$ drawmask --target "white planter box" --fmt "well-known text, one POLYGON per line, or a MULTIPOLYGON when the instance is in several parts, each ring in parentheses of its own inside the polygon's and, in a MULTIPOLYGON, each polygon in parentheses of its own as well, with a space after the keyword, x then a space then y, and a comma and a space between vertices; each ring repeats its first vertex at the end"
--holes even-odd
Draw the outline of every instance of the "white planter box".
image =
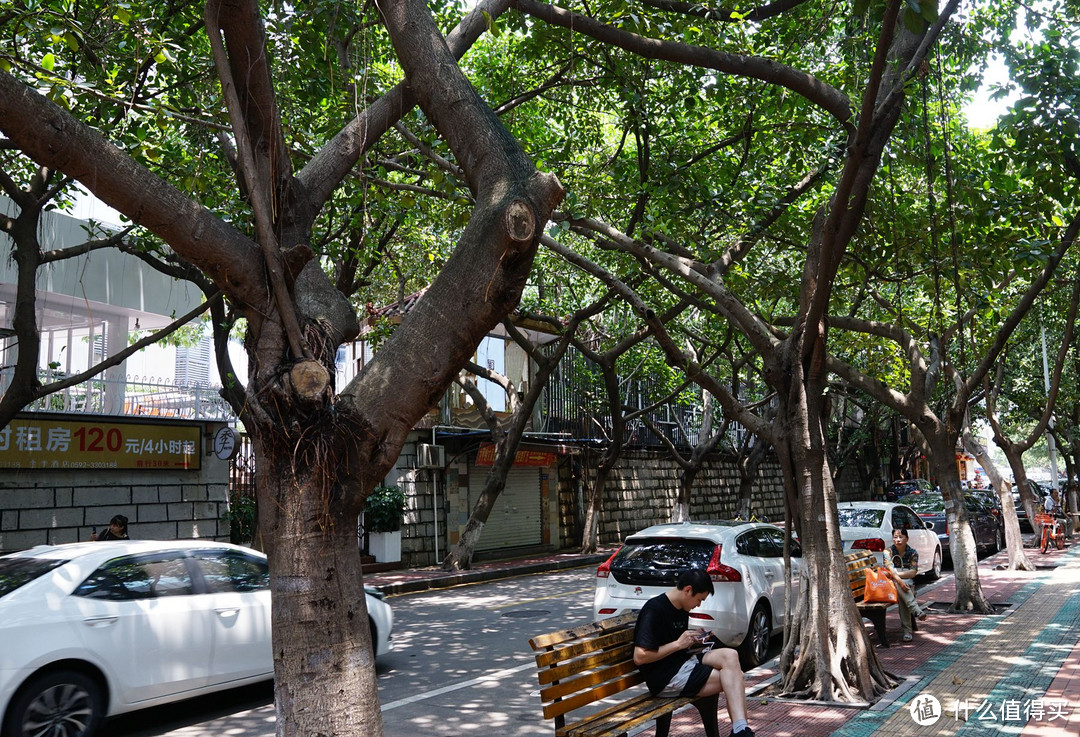
POLYGON ((393 531, 395 532, 369 533, 369 553, 380 563, 401 561, 401 531, 393 531))

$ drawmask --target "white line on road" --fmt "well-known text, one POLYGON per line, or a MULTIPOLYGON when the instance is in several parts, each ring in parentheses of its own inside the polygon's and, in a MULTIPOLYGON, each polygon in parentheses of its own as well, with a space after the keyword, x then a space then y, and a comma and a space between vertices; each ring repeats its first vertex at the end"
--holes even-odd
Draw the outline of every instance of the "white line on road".
POLYGON ((428 699, 450 692, 484 683, 496 681, 521 671, 536 667, 534 663, 527 663, 516 667, 506 669, 466 681, 419 694, 388 703, 382 706, 382 711, 384 712, 412 703, 428 699))

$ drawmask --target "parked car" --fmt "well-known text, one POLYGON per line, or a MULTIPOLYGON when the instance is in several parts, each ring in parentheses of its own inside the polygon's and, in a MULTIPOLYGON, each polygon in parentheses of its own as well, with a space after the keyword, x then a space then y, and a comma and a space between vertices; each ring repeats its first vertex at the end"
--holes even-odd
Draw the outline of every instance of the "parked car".
MULTIPOLYGON (((1021 501, 1019 490, 1013 490, 1012 495, 1015 509, 1021 531, 1029 532, 1033 532, 1033 528, 1021 501)), ((1038 514, 1038 508, 1044 504, 1046 498, 1049 494, 1049 489, 1032 480, 1027 480, 1036 511, 1038 514)))
MULTIPOLYGON (((999 509, 999 505, 995 506, 989 499, 987 495, 972 492, 964 494, 965 507, 977 548, 983 551, 997 551, 1005 546, 1003 523, 999 509)), ((934 531, 937 535, 945 558, 951 560, 949 543, 950 539, 946 516, 944 497, 939 491, 903 497, 898 502, 911 508, 925 522, 932 522, 934 531)))
POLYGON ((884 560, 884 554, 892 544, 893 529, 908 528, 910 546, 916 550, 919 556, 919 574, 926 574, 933 580, 940 576, 942 564, 942 548, 937 535, 932 529, 933 524, 925 522, 908 506, 889 502, 845 502, 837 505, 838 509, 841 537, 845 554, 854 550, 869 550, 875 553, 879 566, 884 560))
MULTIPOLYGON (((273 674, 269 577, 265 556, 256 551, 225 543, 191 540, 187 541, 121 541, 42 546, 0 558, 0 723, 4 737, 90 737, 106 717, 272 678, 273 674)), ((370 590, 366 597, 375 652, 380 655, 389 649, 393 615, 378 591, 370 590)))
POLYGON ((935 487, 928 480, 922 479, 909 479, 894 481, 886 491, 886 501, 893 502, 904 496, 935 491, 935 487))
MULTIPOLYGON (((783 552, 784 534, 776 525, 735 521, 718 521, 705 523, 693 522, 652 526, 628 537, 618 551, 597 569, 594 608, 596 618, 601 619, 641 608, 645 602, 672 587, 682 572, 694 568, 707 570, 716 591, 690 613, 691 626, 711 631, 724 645, 738 648, 744 664, 751 668, 764 661, 772 635, 786 625, 786 594, 783 552)), ((797 594, 801 563, 801 550, 797 541, 792 540, 791 551, 793 596, 797 594)))

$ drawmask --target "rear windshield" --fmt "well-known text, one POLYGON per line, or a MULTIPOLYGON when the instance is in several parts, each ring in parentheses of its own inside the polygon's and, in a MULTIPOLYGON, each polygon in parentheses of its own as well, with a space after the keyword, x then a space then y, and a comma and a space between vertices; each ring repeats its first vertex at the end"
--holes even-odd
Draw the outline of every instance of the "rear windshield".
POLYGON ((610 568, 612 575, 618 580, 625 583, 646 583, 656 585, 674 583, 680 573, 693 568, 706 569, 717 544, 707 540, 650 538, 627 542, 619 551, 612 561, 610 568))
POLYGON ((880 527, 884 518, 885 510, 881 509, 845 508, 838 510, 839 516, 839 523, 841 527, 868 527, 875 528, 880 527))
POLYGON ((67 562, 66 560, 14 557, 16 558, 0 558, 0 597, 5 596, 11 592, 67 562))
POLYGON ((935 514, 944 512, 944 502, 942 496, 934 494, 920 494, 916 495, 910 495, 903 498, 900 503, 907 505, 917 513, 924 514, 935 514))

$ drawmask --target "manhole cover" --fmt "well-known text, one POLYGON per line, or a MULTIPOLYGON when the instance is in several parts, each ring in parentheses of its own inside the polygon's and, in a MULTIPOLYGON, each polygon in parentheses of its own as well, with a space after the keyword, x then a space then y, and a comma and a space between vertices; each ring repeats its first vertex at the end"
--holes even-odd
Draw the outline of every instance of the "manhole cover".
POLYGON ((517 610, 505 612, 500 616, 507 618, 539 618, 550 614, 550 610, 517 610))
POLYGON ((1036 570, 1056 570, 1062 564, 1050 564, 1042 565, 1036 564, 1035 566, 1036 570))

